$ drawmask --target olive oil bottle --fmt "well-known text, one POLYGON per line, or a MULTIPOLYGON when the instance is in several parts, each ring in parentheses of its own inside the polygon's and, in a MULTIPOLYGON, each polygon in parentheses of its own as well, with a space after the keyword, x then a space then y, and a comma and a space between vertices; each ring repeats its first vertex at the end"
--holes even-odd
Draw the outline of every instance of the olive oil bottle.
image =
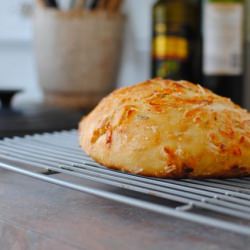
POLYGON ((201 22, 200 11, 200 0, 158 0, 153 7, 152 20, 152 62, 151 73, 152 77, 157 77, 170 78, 178 80, 183 79, 195 82, 200 82, 201 74, 201 41, 200 26, 201 22))
POLYGON ((245 21, 244 12, 244 0, 205 0, 203 8, 203 81, 204 86, 209 88, 218 94, 229 97, 238 104, 243 104, 244 68, 244 25, 245 21))

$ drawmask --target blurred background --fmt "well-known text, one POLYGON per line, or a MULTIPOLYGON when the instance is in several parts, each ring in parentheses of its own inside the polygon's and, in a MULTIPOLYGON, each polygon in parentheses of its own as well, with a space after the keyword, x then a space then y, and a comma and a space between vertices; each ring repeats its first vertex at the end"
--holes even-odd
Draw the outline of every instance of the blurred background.
MULTIPOLYGON (((250 0, 134 0, 117 1, 113 0, 88 1, 60 0, 56 1, 38 0, 14 0, 1 2, 0 11, 0 90, 6 101, 6 93, 11 95, 13 90, 22 90, 14 98, 12 104, 14 115, 29 115, 25 120, 40 116, 44 106, 54 108, 59 107, 61 111, 69 108, 77 113, 73 118, 69 126, 52 126, 51 129, 71 127, 82 113, 94 106, 100 99, 114 88, 133 84, 157 76, 176 79, 186 79, 207 87, 218 93, 229 97, 246 108, 250 108, 250 89, 249 76, 250 54, 249 50, 250 40, 250 0), (35 108, 38 104, 38 111, 26 112, 31 106, 35 108)), ((6 111, 7 105, 1 105, 6 107, 0 119, 7 121, 1 128, 6 130, 9 114, 13 117, 13 112, 6 111)), ((54 116, 56 110, 52 110, 49 116, 54 116)), ((48 125, 36 131, 49 129, 48 125)), ((30 128, 37 126, 28 121, 30 128)), ((48 119, 44 115, 44 121, 48 119)))
MULTIPOLYGON (((43 97, 38 81, 34 55, 32 17, 34 5, 34 0, 13 0, 11 1, 3 1, 0 8, 0 20, 1 24, 0 29, 0 88, 13 88, 24 89, 23 93, 18 95, 14 102, 19 103, 26 100, 41 101, 43 97)), ((151 24, 151 10, 154 0, 127 0, 123 2, 122 10, 127 17, 124 29, 124 40, 121 64, 117 81, 118 86, 133 84, 139 81, 142 81, 150 77, 150 70, 151 24)), ((67 0, 61 0, 62 6, 67 6, 67 0)), ((98 69, 93 69, 94 72, 98 69)))

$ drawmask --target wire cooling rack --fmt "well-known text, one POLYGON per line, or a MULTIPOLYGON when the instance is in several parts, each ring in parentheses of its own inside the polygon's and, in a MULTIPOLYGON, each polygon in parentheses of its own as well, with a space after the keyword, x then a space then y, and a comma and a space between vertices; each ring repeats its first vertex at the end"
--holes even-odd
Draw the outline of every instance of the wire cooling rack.
POLYGON ((159 213, 223 229, 250 236, 250 178, 234 178, 222 180, 213 179, 203 180, 192 180, 188 179, 176 180, 168 180, 138 176, 108 169, 96 163, 86 155, 78 145, 77 131, 69 131, 50 133, 39 135, 27 136, 23 138, 16 137, 12 139, 6 138, 0 142, 0 168, 6 169, 11 171, 65 187, 84 192, 119 202, 128 204, 143 209, 147 209, 159 213), (66 181, 59 178, 60 174, 71 176, 70 181, 66 181), (90 184, 101 184, 101 186, 95 185, 90 184))

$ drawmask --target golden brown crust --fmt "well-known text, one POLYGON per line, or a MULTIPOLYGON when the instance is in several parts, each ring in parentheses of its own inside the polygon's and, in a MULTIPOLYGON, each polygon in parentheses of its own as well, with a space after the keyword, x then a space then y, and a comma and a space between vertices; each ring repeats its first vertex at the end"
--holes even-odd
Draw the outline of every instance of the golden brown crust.
POLYGON ((118 89, 102 100, 92 112, 80 122, 79 128, 80 136, 80 143, 85 152, 101 164, 111 168, 142 175, 169 178, 179 178, 234 177, 250 175, 250 114, 246 111, 233 103, 228 99, 214 94, 210 91, 186 81, 179 81, 165 80, 157 78, 129 87, 118 89))

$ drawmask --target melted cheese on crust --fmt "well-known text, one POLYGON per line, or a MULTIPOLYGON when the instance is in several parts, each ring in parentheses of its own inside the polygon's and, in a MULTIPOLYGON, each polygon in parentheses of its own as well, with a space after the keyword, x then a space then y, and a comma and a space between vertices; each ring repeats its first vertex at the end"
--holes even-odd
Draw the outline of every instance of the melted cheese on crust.
POLYGON ((156 78, 130 87, 118 89, 102 100, 92 112, 80 122, 79 128, 80 136, 80 143, 85 152, 98 162, 108 167, 132 173, 158 177, 181 178, 225 177, 244 176, 250 174, 250 116, 248 112, 233 103, 229 99, 216 95, 210 91, 186 81, 179 81, 165 80, 156 78))

